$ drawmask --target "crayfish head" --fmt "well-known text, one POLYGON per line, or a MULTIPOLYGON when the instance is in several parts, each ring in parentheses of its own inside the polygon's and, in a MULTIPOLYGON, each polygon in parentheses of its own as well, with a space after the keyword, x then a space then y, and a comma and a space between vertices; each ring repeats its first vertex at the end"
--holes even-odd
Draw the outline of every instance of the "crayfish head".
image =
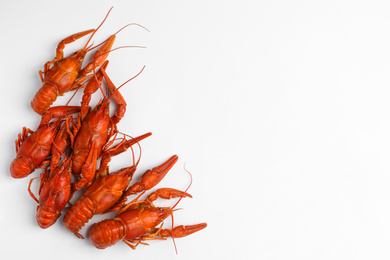
POLYGON ((146 207, 148 208, 144 208, 140 216, 145 229, 151 230, 153 229, 171 215, 172 215, 172 209, 168 207, 146 207))
POLYGON ((109 127, 110 123, 109 108, 109 104, 108 104, 104 102, 100 102, 87 116, 85 120, 87 123, 89 128, 92 129, 97 132, 106 132, 109 127))
POLYGON ((79 50, 78 51, 73 53, 73 54, 69 57, 73 60, 79 63, 80 63, 80 67, 81 65, 82 64, 84 60, 86 55, 87 55, 88 50, 84 49, 81 49, 79 50))

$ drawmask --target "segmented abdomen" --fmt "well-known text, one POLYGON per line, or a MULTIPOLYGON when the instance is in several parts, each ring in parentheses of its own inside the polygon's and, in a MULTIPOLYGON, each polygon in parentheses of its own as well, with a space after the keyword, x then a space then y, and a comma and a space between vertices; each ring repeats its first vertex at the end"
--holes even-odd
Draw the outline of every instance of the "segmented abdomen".
POLYGON ((123 225, 121 221, 114 219, 107 219, 93 225, 90 232, 90 239, 97 249, 104 249, 113 245, 123 238, 125 234, 125 230, 123 225))
POLYGON ((45 83, 38 91, 34 97, 30 104, 32 108, 36 113, 41 114, 42 114, 47 111, 57 98, 58 92, 57 88, 53 85, 48 83, 45 83))
POLYGON ((92 202, 88 197, 84 197, 84 198, 79 199, 70 209, 65 215, 63 221, 67 229, 74 233, 77 237, 83 238, 78 232, 92 217, 93 216, 94 206, 92 202))
POLYGON ((61 214, 61 213, 57 211, 51 207, 43 206, 38 206, 37 211, 36 219, 39 226, 44 229, 49 227, 53 225, 61 214))
POLYGON ((32 159, 27 158, 23 156, 18 156, 11 162, 10 171, 12 177, 15 178, 23 178, 27 176, 34 171, 35 168, 31 160, 32 159))

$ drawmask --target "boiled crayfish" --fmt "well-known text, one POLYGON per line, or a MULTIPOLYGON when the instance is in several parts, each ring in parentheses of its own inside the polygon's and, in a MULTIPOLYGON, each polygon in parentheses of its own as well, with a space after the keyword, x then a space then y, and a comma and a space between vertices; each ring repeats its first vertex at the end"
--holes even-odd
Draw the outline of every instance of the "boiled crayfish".
POLYGON ((56 56, 52 61, 48 61, 44 66, 44 71, 39 72, 41 79, 43 85, 36 94, 30 104, 33 110, 39 114, 44 114, 57 98, 58 95, 62 95, 67 92, 82 87, 84 82, 89 78, 93 76, 92 71, 99 66, 106 60, 115 40, 115 34, 109 37, 94 55, 91 62, 82 69, 82 65, 87 53, 96 47, 88 46, 88 45, 96 31, 100 28, 106 19, 109 13, 97 29, 90 29, 70 36, 64 39, 57 45, 56 56), (83 48, 74 53, 65 59, 63 51, 66 45, 75 41, 88 34, 92 34, 88 41, 83 48))
POLYGON ((154 188, 166 175, 178 160, 178 156, 174 155, 163 163, 143 173, 139 181, 131 183, 141 157, 136 161, 132 145, 138 145, 141 151, 140 141, 150 136, 151 132, 130 139, 118 129, 118 123, 124 117, 127 105, 124 98, 118 90, 125 84, 139 75, 142 71, 118 87, 113 84, 106 71, 108 64, 107 58, 112 49, 116 33, 100 44, 94 46, 90 43, 93 37, 108 17, 110 10, 97 28, 84 31, 67 37, 58 44, 55 58, 47 62, 39 73, 42 85, 31 102, 31 108, 41 116, 36 132, 24 127, 15 142, 16 158, 11 162, 10 173, 13 178, 24 178, 38 168, 44 169, 40 176, 39 196, 35 196, 31 189, 34 178, 29 181, 28 190, 31 197, 38 203, 36 217, 39 227, 47 228, 53 225, 65 211, 63 222, 66 228, 78 237, 84 238, 79 232, 94 215, 118 211, 113 219, 107 219, 93 225, 90 231, 90 239, 97 248, 103 249, 116 243, 121 240, 133 249, 149 240, 184 237, 205 228, 207 223, 163 229, 162 226, 165 219, 172 215, 181 198, 192 197, 186 190, 182 191, 170 188, 161 188, 149 194, 145 200, 138 199, 146 192, 154 188), (52 106, 58 95, 83 88, 84 90, 80 106, 52 106), (112 157, 124 152, 129 149, 132 151, 132 164, 115 172, 109 172, 109 163, 112 157), (64 57, 64 47, 87 35, 91 35, 84 47, 67 57, 64 57), (180 198, 173 207, 157 207, 152 203, 159 198, 165 199, 180 198), (99 88, 104 96, 92 110, 90 106, 91 97, 99 88), (90 62, 83 68, 83 62, 88 52, 98 48, 90 62), (71 201, 75 192, 83 192, 73 205, 71 201), (115 112, 110 113, 110 104, 115 102, 116 108, 115 112), (127 200, 132 194, 139 196, 126 204, 127 200), (102 89, 103 82, 107 88, 106 94, 102 89), (118 137, 121 133, 124 137, 120 142, 118 137))
POLYGON ((93 225, 90 234, 90 239, 97 249, 104 249, 115 244, 120 240, 129 246, 134 249, 140 244, 148 245, 144 241, 148 240, 163 239, 167 237, 178 238, 186 236, 203 229, 207 226, 206 222, 194 225, 183 226, 183 225, 175 227, 172 229, 163 229, 159 226, 165 219, 173 214, 173 210, 176 205, 172 208, 166 207, 155 207, 152 202, 159 197, 165 199, 191 197, 188 193, 169 188, 162 188, 149 195, 145 201, 139 201, 135 200, 125 206, 116 214, 114 219, 107 219, 93 225))

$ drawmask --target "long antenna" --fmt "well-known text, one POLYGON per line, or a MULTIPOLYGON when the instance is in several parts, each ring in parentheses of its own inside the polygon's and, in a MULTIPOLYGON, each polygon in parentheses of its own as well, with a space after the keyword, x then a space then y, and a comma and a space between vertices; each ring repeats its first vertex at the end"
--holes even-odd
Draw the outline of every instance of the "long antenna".
POLYGON ((100 28, 106 20, 109 14, 113 8, 114 7, 111 7, 104 19, 101 23, 92 34, 89 39, 85 46, 84 45, 84 49, 86 49, 90 41, 94 35, 100 28))
MULTIPOLYGON (((174 225, 174 219, 173 214, 171 214, 172 224, 171 230, 171 234, 172 240, 175 248, 176 256, 178 253, 177 248, 174 237, 173 233, 174 225)), ((192 179, 192 175, 187 169, 186 171, 185 165, 184 163, 184 169, 190 176, 190 183, 186 190, 183 192, 185 193, 187 192, 190 187, 191 187, 193 178, 192 179)), ((180 198, 176 203, 171 209, 173 210, 176 207, 183 197, 180 197, 180 198)))

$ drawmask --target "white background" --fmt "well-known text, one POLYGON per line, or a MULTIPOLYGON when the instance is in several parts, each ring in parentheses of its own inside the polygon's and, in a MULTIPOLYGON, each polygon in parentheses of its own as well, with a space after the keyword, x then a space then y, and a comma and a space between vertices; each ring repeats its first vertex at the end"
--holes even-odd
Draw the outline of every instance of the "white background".
MULTIPOLYGON (((0 12, 1 56, 0 66, 2 90, 0 105, 2 110, 0 195, 1 207, 0 255, 9 259, 30 258, 43 259, 211 259, 237 258, 248 259, 390 259, 390 4, 386 1, 288 1, 284 0, 266 1, 95 1, 2 1, 0 12), (119 125, 120 130, 134 136, 150 131, 154 134, 142 142, 142 157, 137 175, 176 154, 180 160, 158 187, 186 188, 190 178, 183 168, 184 163, 193 176, 192 199, 183 199, 175 216, 175 224, 209 223, 207 228, 186 238, 176 239, 179 254, 175 255, 173 241, 151 241, 149 246, 140 246, 134 251, 121 242, 103 251, 95 249, 89 241, 78 239, 64 228, 61 220, 47 230, 40 229, 35 220, 36 203, 30 198, 26 190, 30 178, 16 180, 9 176, 9 165, 15 156, 14 141, 24 125, 35 130, 40 118, 28 105, 41 84, 38 72, 45 62, 54 58, 57 43, 68 35, 98 26, 111 6, 115 6, 107 21, 93 39, 98 44, 127 23, 136 22, 148 28, 150 33, 138 27, 129 27, 118 34, 115 46, 138 45, 148 47, 117 50, 109 55, 110 64, 107 71, 114 83, 119 85, 146 65, 144 73, 120 90, 128 103, 126 116, 119 125)), ((113 159, 111 170, 132 164, 131 152, 113 159)), ((87 39, 82 39, 64 50, 68 54, 84 45, 87 39)), ((58 99, 57 105, 65 104, 69 98, 69 94, 58 99)), ((174 201, 156 201, 160 205, 173 205, 174 201)), ((37 194, 38 181, 32 187, 37 194)), ((97 216, 90 223, 103 219, 97 216)), ((30 176, 37 177, 40 170, 30 176)), ((79 103, 79 95, 73 102, 79 103)))

